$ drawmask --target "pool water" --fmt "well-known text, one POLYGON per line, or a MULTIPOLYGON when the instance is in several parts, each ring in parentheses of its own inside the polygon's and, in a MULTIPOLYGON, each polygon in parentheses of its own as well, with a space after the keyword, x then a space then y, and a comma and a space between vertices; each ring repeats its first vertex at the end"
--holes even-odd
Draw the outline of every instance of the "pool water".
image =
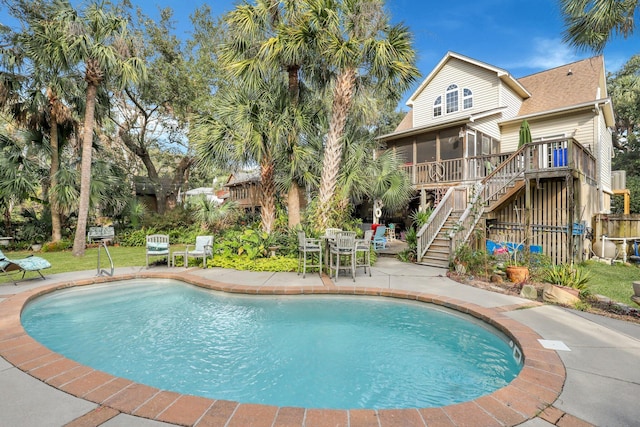
POLYGON ((365 408, 369 409, 435 407, 467 401, 492 392, 508 384, 521 368, 504 336, 467 316, 425 304, 382 298, 314 296, 239 296, 210 291, 172 280, 135 280, 67 289, 38 298, 27 306, 22 315, 23 326, 31 336, 52 350, 78 362, 120 377, 166 390, 218 399, 283 406, 342 409, 365 408))

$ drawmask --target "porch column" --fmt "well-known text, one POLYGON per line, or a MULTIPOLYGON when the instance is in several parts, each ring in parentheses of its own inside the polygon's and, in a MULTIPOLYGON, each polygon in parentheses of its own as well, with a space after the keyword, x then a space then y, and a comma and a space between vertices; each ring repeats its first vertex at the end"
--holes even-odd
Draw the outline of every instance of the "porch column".
POLYGON ((423 212, 426 210, 426 191, 424 188, 420 190, 420 211, 423 212))

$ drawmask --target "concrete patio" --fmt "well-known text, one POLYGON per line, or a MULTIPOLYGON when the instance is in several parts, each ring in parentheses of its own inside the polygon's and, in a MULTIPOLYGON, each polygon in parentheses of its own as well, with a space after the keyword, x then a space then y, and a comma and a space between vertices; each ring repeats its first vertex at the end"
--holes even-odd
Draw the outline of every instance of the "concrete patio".
MULTIPOLYGON (((556 351, 566 372, 566 381, 560 385, 558 398, 535 418, 509 424, 531 427, 558 426, 638 426, 640 411, 637 399, 640 394, 640 370, 635 368, 640 356, 640 325, 553 306, 532 304, 520 298, 486 291, 455 282, 446 277, 446 270, 402 263, 392 258, 380 257, 370 277, 359 270, 355 283, 348 277, 340 277, 337 283, 316 274, 308 274, 305 279, 295 273, 242 272, 215 268, 211 269, 154 267, 148 270, 144 268, 116 268, 116 276, 128 276, 146 272, 183 274, 223 283, 244 285, 243 289, 267 290, 273 287, 285 287, 294 290, 304 287, 333 290, 343 288, 368 290, 377 289, 379 294, 396 292, 425 293, 447 299, 466 302, 501 314, 529 328, 546 340, 566 345, 568 349, 556 351)), ((40 363, 42 370, 52 365, 41 359, 52 355, 33 356, 18 367, 0 358, 0 426, 93 426, 159 426, 172 424, 123 413, 112 406, 94 403, 91 399, 76 397, 29 374, 29 363, 40 363)), ((201 417, 192 425, 261 425, 269 418, 267 425, 292 425, 285 420, 295 416, 302 420, 297 425, 426 425, 425 410, 409 424, 406 418, 394 420, 390 412, 372 411, 359 419, 357 410, 347 417, 335 422, 308 409, 302 414, 280 408, 273 421, 266 415, 264 419, 255 412, 244 412, 247 405, 220 407, 217 400, 208 410, 209 417, 201 417), (214 417, 224 413, 225 417, 214 417)), ((47 276, 46 280, 25 280, 14 286, 8 283, 0 285, 0 331, 0 354, 16 341, 17 333, 8 331, 9 307, 14 299, 41 288, 59 283, 95 278, 95 270, 47 276)), ((438 425, 508 425, 485 410, 487 418, 467 418, 445 407, 438 425)), ((173 419, 167 414, 165 420, 173 419)))

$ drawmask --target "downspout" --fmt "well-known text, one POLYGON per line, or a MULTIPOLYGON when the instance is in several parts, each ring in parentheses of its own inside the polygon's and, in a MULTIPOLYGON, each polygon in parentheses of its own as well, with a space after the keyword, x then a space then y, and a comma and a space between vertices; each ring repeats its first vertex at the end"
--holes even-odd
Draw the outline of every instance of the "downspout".
POLYGON ((603 184, 602 177, 603 179, 602 164, 602 155, 601 126, 601 122, 599 116, 600 111, 598 102, 595 105, 595 111, 597 123, 596 132, 597 130, 597 136, 595 139, 597 146, 597 159, 598 191, 598 212, 603 213, 604 209, 604 197, 603 184))

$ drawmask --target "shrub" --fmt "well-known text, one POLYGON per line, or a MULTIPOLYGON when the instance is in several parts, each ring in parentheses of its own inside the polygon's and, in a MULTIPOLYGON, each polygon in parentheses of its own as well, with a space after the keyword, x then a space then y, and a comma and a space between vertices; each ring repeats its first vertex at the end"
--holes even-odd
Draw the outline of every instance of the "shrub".
POLYGON ((73 241, 67 239, 63 239, 57 242, 48 242, 42 245, 42 252, 56 252, 65 250, 70 249, 73 245, 73 241))
POLYGON ((253 271, 288 272, 297 271, 298 259, 294 258, 279 256, 266 258, 252 259, 247 255, 235 256, 227 254, 213 256, 213 259, 208 260, 207 265, 213 267, 229 268, 238 270, 253 271))
POLYGON ((585 269, 581 267, 568 264, 551 265, 545 270, 544 277, 545 282, 567 287, 578 289, 583 297, 589 295, 588 283, 591 278, 590 273, 585 269))

